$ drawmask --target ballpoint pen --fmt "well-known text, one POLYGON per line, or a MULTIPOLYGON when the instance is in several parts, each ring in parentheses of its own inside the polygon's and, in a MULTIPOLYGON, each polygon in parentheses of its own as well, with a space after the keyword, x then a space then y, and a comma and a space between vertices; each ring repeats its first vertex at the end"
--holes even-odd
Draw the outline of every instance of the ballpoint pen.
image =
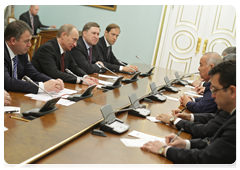
POLYGON ((183 132, 181 131, 185 131, 184 130, 182 127, 179 132, 177 134, 170 142, 171 143, 183 132))
POLYGON ((182 113, 187 107, 185 107, 178 113, 182 113))

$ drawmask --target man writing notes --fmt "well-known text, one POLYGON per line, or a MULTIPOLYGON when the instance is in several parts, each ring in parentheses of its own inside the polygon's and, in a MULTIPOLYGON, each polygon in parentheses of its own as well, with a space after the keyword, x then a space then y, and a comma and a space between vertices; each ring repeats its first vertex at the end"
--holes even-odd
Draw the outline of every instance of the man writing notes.
POLYGON ((145 144, 141 147, 142 150, 146 150, 164 156, 175 163, 179 164, 182 163, 188 164, 192 163, 205 164, 228 164, 236 162, 236 61, 230 60, 221 63, 213 68, 209 73, 211 76, 211 86, 212 96, 217 104, 218 110, 223 110, 228 112, 230 116, 225 122, 211 138, 184 140, 179 137, 172 141, 171 140, 177 135, 171 134, 166 137, 166 143, 164 143, 159 141, 149 142, 145 144))
POLYGON ((55 25, 49 26, 51 27, 47 26, 46 26, 41 23, 39 19, 39 16, 37 14, 39 10, 39 6, 37 5, 31 5, 29 11, 26 12, 20 15, 19 20, 21 20, 25 22, 29 25, 32 30, 32 35, 37 35, 37 29, 42 27, 46 28, 50 27, 48 28, 56 28, 56 26, 55 25))
POLYGON ((85 72, 80 68, 79 68, 70 54, 70 50, 77 45, 77 41, 79 37, 78 31, 76 27, 70 24, 66 24, 62 26, 61 26, 57 34, 56 38, 48 41, 38 48, 33 57, 31 61, 31 62, 36 69, 40 72, 44 73, 49 76, 53 78, 61 78, 64 82, 71 83, 81 83, 86 84, 86 82, 91 85, 94 84, 98 84, 98 79, 97 79, 93 77, 89 77, 86 72, 85 72), (70 74, 64 71, 67 69, 71 70, 75 75, 70 74), (84 80, 82 83, 82 79, 84 80))
POLYGON ((99 39, 100 27, 97 23, 93 22, 88 22, 90 23, 85 24, 82 31, 83 35, 79 37, 78 41, 77 42, 77 46, 72 49, 71 53, 75 61, 79 67, 89 74, 97 73, 101 73, 105 72, 101 65, 103 65, 107 68, 110 64, 104 61, 102 56, 100 55, 98 46, 95 44, 97 44, 99 39))
POLYGON ((214 113, 217 111, 217 107, 216 104, 211 96, 210 85, 211 87, 210 77, 208 74, 208 73, 211 69, 212 68, 221 62, 222 60, 219 54, 214 52, 208 52, 210 53, 206 53, 201 57, 199 65, 200 63, 200 65, 198 69, 201 77, 204 81, 208 82, 203 94, 203 97, 197 98, 192 98, 186 95, 183 95, 180 100, 181 104, 181 105, 186 106, 188 110, 194 113, 214 113))
POLYGON ((23 21, 18 20, 10 23, 6 28, 4 34, 4 89, 7 91, 13 91, 27 93, 35 93, 42 92, 42 90, 30 82, 21 80, 25 75, 29 77, 38 84, 42 88, 49 92, 54 91, 58 92, 64 88, 63 81, 60 79, 54 80, 44 74, 37 71, 28 60, 28 56, 27 51, 31 45, 30 41, 32 37, 32 31, 30 27, 23 21))
POLYGON ((112 50, 112 46, 116 41, 120 33, 120 28, 118 25, 114 24, 109 24, 111 25, 108 25, 105 31, 104 36, 99 39, 98 45, 100 52, 100 53, 103 57, 104 61, 110 63, 109 67, 108 68, 114 71, 118 71, 117 72, 121 71, 125 72, 129 72, 133 73, 135 71, 133 70, 138 71, 138 70, 137 66, 132 65, 128 65, 128 64, 123 62, 124 64, 124 65, 120 63, 113 53, 112 50), (129 66, 124 66, 127 65, 129 66))

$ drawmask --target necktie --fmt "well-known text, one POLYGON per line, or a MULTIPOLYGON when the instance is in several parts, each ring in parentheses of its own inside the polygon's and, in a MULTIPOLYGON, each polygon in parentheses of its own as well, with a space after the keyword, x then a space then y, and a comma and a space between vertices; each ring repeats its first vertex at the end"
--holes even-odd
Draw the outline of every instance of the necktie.
POLYGON ((13 77, 17 79, 17 70, 18 58, 16 55, 13 59, 13 77))
POLYGON ((109 46, 107 52, 107 61, 110 62, 110 55, 109 57, 111 46, 109 46))
POLYGON ((90 47, 89 50, 89 61, 91 65, 92 62, 92 47, 90 47))
POLYGON ((64 60, 65 56, 65 52, 64 52, 61 57, 61 71, 64 72, 65 66, 64 60))
POLYGON ((31 20, 32 32, 33 35, 34 33, 34 28, 33 17, 32 15, 31 20))

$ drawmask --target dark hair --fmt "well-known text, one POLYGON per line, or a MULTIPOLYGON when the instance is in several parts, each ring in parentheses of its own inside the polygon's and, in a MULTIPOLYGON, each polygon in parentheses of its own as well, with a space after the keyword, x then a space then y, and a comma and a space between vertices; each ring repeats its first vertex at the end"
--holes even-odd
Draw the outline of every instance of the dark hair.
POLYGON ((236 54, 232 53, 229 54, 228 53, 225 57, 224 56, 222 60, 224 61, 231 60, 236 60, 236 54))
POLYGON ((83 28, 82 33, 83 31, 87 31, 92 27, 96 27, 100 28, 100 27, 97 23, 93 22, 89 22, 85 24, 83 28))
POLYGON ((236 60, 227 60, 229 61, 225 61, 212 68, 209 72, 208 75, 213 76, 218 73, 220 74, 219 82, 223 87, 227 87, 231 85, 237 86, 236 85, 236 60))
POLYGON ((73 28, 76 28, 77 31, 77 28, 71 24, 65 24, 63 25, 59 28, 59 29, 57 33, 57 38, 60 38, 62 33, 65 32, 67 32, 65 33, 69 36, 72 32, 73 28))
POLYGON ((118 28, 120 32, 120 27, 117 25, 113 23, 111 24, 106 27, 106 31, 110 32, 112 30, 110 29, 118 28))
POLYGON ((224 50, 222 53, 222 56, 224 56, 228 54, 232 53, 236 54, 236 47, 228 47, 225 49, 224 50))
POLYGON ((30 34, 32 34, 32 30, 28 25, 28 24, 23 21, 19 20, 16 20, 16 21, 9 23, 4 32, 4 40, 7 41, 9 41, 13 36, 18 42, 21 36, 25 31, 29 31, 30 34))

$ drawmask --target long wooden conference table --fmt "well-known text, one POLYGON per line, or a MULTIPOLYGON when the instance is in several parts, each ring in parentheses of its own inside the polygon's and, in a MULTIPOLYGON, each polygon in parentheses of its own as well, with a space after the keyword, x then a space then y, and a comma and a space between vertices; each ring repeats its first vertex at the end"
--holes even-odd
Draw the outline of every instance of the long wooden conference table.
MULTIPOLYGON (((7 164, 26 164, 30 163, 41 164, 171 164, 172 162, 164 157, 143 151, 139 148, 127 147, 119 140, 122 138, 134 139, 134 137, 129 136, 128 133, 135 130, 156 136, 163 137, 171 133, 177 134, 178 130, 164 124, 151 122, 145 118, 129 115, 127 111, 119 113, 115 116, 131 126, 126 133, 119 135, 106 132, 107 138, 90 134, 94 128, 99 129, 99 124, 103 119, 100 108, 109 103, 114 110, 124 108, 130 105, 128 96, 135 92, 139 100, 151 91, 149 84, 154 81, 157 87, 165 84, 163 77, 168 76, 170 80, 175 78, 174 73, 175 71, 157 67, 153 70, 154 75, 147 77, 139 77, 139 81, 128 84, 123 83, 124 86, 107 92, 103 92, 99 89, 94 89, 92 97, 80 101, 70 106, 55 105, 59 108, 53 112, 28 122, 18 120, 10 118, 10 116, 22 117, 22 114, 4 113, 4 126, 8 128, 4 133, 4 157, 7 164)), ((40 108, 45 102, 33 100, 25 95, 24 93, 10 92, 12 100, 12 106, 21 107, 21 113, 34 108, 40 108)), ((156 116, 161 113, 171 112, 172 109, 182 109, 180 102, 167 99, 164 103, 155 101, 152 103, 141 101, 140 103, 146 105, 151 112, 150 116, 156 116)), ((164 92, 164 94, 171 97, 178 98, 189 88, 178 85, 174 85, 180 89, 179 93, 164 92)), ((79 90, 81 94, 87 87, 86 85, 73 84, 65 83, 65 88, 79 90)), ((142 64, 134 64, 139 67, 139 71, 146 72, 149 68, 142 64)), ((190 139, 191 135, 183 132, 180 137, 186 139, 190 139)), ((117 73, 119 75, 123 75, 125 79, 133 76, 131 75, 117 73)), ((106 78, 98 77, 102 80, 113 82, 114 80, 106 78)), ((105 75, 112 75, 109 71, 105 75)), ((189 112, 187 109, 185 112, 189 112)))

